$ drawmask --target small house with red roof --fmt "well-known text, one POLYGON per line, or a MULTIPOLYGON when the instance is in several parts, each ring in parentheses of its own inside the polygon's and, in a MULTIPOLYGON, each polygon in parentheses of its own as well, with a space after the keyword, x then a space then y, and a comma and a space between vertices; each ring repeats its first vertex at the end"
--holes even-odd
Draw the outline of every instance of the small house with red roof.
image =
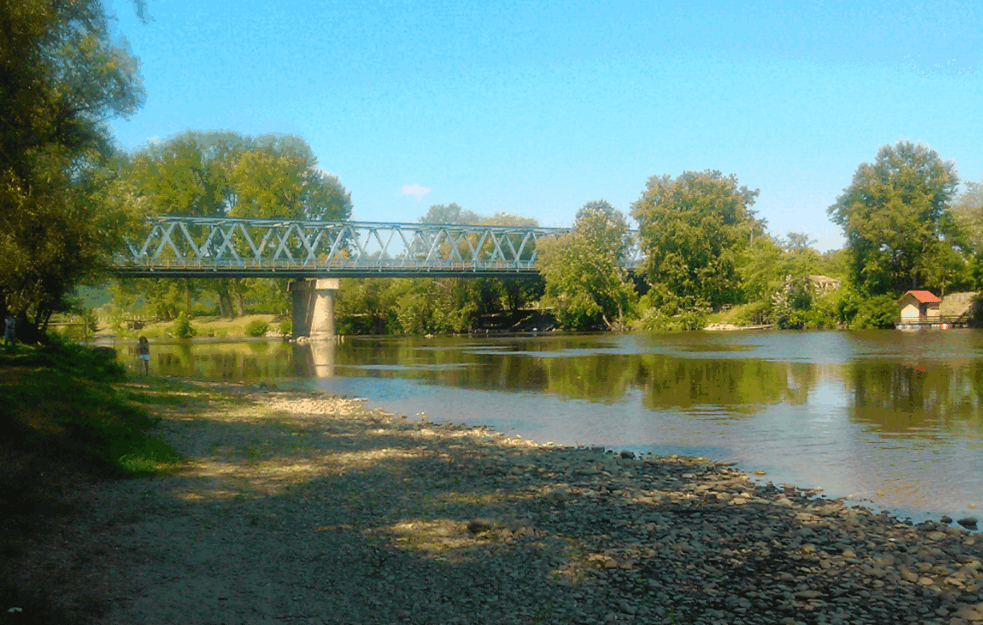
POLYGON ((941 318, 940 307, 941 300, 929 291, 911 290, 904 294, 899 301, 901 308, 901 322, 939 322, 941 318))

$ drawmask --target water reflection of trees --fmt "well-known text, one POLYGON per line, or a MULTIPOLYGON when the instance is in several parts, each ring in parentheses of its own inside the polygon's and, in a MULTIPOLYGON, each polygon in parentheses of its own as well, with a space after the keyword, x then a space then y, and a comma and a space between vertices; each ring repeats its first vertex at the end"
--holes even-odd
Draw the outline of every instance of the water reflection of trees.
POLYGON ((293 375, 292 354, 281 343, 251 342, 246 348, 242 343, 209 345, 199 343, 186 342, 152 345, 152 368, 158 373, 165 375, 186 376, 228 380, 258 380, 282 378, 293 375))
POLYGON ((875 424, 885 432, 929 435, 937 429, 938 424, 968 426, 978 430, 982 429, 980 412, 983 401, 983 362, 967 361, 960 363, 924 362, 913 364, 864 361, 845 365, 844 382, 850 392, 850 418, 859 422, 875 424))
POLYGON ((646 407, 659 410, 674 409, 685 410, 708 406, 720 406, 736 412, 751 414, 760 411, 763 407, 781 402, 793 404, 806 404, 810 390, 819 378, 822 370, 817 366, 809 363, 789 363, 750 359, 688 359, 669 357, 643 357, 638 383, 644 390, 643 401, 646 407))
POLYGON ((722 409, 734 415, 751 415, 768 406, 783 403, 802 406, 822 379, 841 384, 847 392, 846 411, 854 422, 875 424, 881 431, 933 437, 939 426, 983 430, 980 411, 983 404, 983 362, 933 359, 905 364, 894 360, 869 359, 822 365, 813 363, 734 357, 688 357, 677 354, 619 353, 594 339, 572 337, 508 340, 425 339, 421 337, 354 341, 324 344, 318 349, 274 343, 208 345, 184 343, 153 346, 152 365, 161 374, 254 380, 292 376, 313 377, 328 375, 408 378, 439 385, 478 390, 549 393, 565 398, 616 403, 635 391, 641 394, 643 406, 655 410, 699 411, 708 408, 722 409))
POLYGON ((781 402, 805 404, 809 392, 822 373, 817 365, 734 358, 726 359, 687 358, 658 354, 631 354, 599 353, 597 343, 584 342, 581 346, 549 341, 524 343, 512 352, 508 349, 517 345, 503 345, 496 349, 494 344, 468 346, 411 340, 367 341, 338 350, 336 364, 346 368, 344 375, 375 376, 396 376, 469 389, 546 392, 565 398, 608 402, 619 401, 633 389, 641 389, 645 406, 654 409, 690 409, 706 406, 720 406, 746 413, 756 412, 764 406, 781 402), (388 370, 373 369, 373 365, 397 366, 388 370))

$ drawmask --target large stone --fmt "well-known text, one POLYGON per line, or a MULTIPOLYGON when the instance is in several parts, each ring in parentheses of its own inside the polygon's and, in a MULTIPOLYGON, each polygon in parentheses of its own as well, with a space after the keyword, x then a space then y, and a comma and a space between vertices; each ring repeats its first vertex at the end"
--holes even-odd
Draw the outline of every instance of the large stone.
POLYGON ((470 532, 477 534, 489 531, 495 528, 497 524, 494 520, 485 518, 475 518, 468 522, 467 527, 470 532))

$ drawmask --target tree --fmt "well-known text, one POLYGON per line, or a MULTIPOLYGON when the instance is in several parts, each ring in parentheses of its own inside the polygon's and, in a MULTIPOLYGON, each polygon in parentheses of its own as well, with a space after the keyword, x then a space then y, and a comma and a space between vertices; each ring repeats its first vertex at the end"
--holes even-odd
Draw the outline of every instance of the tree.
POLYGON ((456 203, 452 203, 448 204, 436 204, 429 207, 427 214, 419 218, 420 223, 431 224, 476 224, 481 223, 482 218, 474 212, 464 209, 456 203))
POLYGON ((227 165, 228 179, 234 200, 229 206, 230 215, 245 217, 304 219, 318 221, 345 220, 350 218, 352 209, 351 197, 341 184, 337 177, 319 168, 317 159, 306 142, 295 136, 267 135, 245 140, 237 158, 227 165))
POLYGON ((320 220, 344 220, 350 218, 352 207, 351 197, 335 176, 319 168, 317 159, 304 139, 289 135, 269 135, 249 137, 232 132, 204 132, 189 130, 160 144, 152 144, 132 155, 127 174, 137 196, 144 199, 149 214, 165 214, 320 220))
POLYGON ((978 251, 983 249, 983 182, 967 181, 965 190, 957 197, 952 206, 952 214, 960 227, 965 239, 971 248, 978 251))
MULTIPOLYGON (((148 215, 169 214, 216 217, 279 218, 306 220, 344 220, 350 218, 352 207, 351 197, 336 177, 319 168, 317 159, 304 139, 289 135, 268 135, 249 137, 232 132, 204 132, 189 130, 162 143, 150 145, 130 156, 125 178, 137 202, 148 215)), ((265 287, 256 282, 239 279, 217 279, 210 282, 217 295, 221 314, 232 316, 245 314, 245 296, 250 293, 261 297, 276 308, 281 308, 286 297, 286 280, 276 280, 265 287)), ((206 229, 190 227, 190 234, 204 244, 206 229)), ((292 239, 288 243, 293 245, 297 254, 304 254, 301 242, 292 239)), ((191 281, 183 280, 183 287, 189 295, 194 286, 191 281)), ((243 240, 241 252, 248 253, 243 240)), ((211 244, 217 246, 223 243, 216 239, 211 244)), ((170 310, 161 304, 158 309, 170 310)))
POLYGON ((896 293, 909 289, 941 286, 948 278, 940 275, 936 268, 942 263, 951 262, 952 244, 958 244, 958 228, 948 207, 959 183, 954 164, 943 160, 929 147, 900 140, 896 145, 881 146, 874 163, 862 163, 854 174, 851 184, 828 210, 831 220, 843 228, 851 258, 852 278, 858 286, 873 295, 896 293))
POLYGON ((544 304, 552 308, 560 325, 571 329, 614 328, 621 327, 637 296, 623 266, 630 243, 630 236, 624 216, 607 202, 602 200, 588 203, 578 211, 574 228, 570 234, 540 241, 538 266, 545 282, 544 304))
POLYGON ((126 175, 135 195, 141 199, 148 215, 183 215, 209 217, 225 216, 236 201, 235 191, 229 181, 230 162, 238 156, 243 147, 244 138, 232 132, 214 132, 204 133, 190 130, 163 143, 151 144, 130 156, 126 175))
MULTIPOLYGON (((535 276, 510 277, 491 280, 500 285, 500 290, 504 306, 510 313, 517 313, 530 302, 539 300, 542 296, 544 291, 544 285, 541 276, 535 276)), ((482 220, 485 225, 510 226, 529 228, 538 227, 538 222, 533 218, 499 212, 490 218, 482 220)), ((519 260, 528 260, 532 258, 536 248, 527 245, 519 260)), ((518 240, 513 243, 518 247, 518 240)))
POLYGON ((686 310, 718 306, 739 301, 741 295, 738 269, 738 253, 763 233, 764 223, 756 218, 752 206, 760 191, 739 187, 736 175, 725 177, 718 171, 707 170, 702 172, 684 171, 676 180, 667 175, 650 177, 641 198, 632 205, 633 215, 640 224, 641 245, 647 257, 642 269, 658 292, 665 293, 675 301, 674 305, 686 310))
POLYGON ((111 118, 133 114, 145 97, 136 68, 137 61, 127 53, 124 42, 112 43, 101 3, 96 0, 8 0, 0 5, 0 314, 11 312, 19 319, 18 331, 33 338, 43 335, 51 313, 67 308, 67 295, 81 282, 92 279, 106 267, 108 257, 122 243, 121 236, 131 219, 131 204, 109 192, 117 182, 117 164, 107 123, 111 118))
POLYGON ((970 275, 973 286, 977 289, 983 288, 983 181, 977 182, 971 181, 966 183, 966 189, 956 199, 952 207, 952 214, 959 228, 962 245, 971 259, 966 269, 970 275))

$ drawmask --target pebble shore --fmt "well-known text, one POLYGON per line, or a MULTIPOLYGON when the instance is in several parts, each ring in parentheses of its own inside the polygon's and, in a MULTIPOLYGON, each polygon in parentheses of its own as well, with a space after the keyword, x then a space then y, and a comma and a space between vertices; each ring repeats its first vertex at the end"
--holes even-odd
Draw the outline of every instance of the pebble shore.
MULTIPOLYGON (((49 557, 69 571, 82 559, 92 586, 101 589, 111 607, 93 623, 423 623, 446 624, 607 623, 790 624, 983 623, 983 545, 979 535, 954 524, 931 522, 914 525, 789 486, 757 485, 743 472, 705 458, 643 457, 533 442, 473 427, 415 422, 371 407, 361 400, 267 389, 225 387, 228 400, 168 408, 158 429, 190 462, 172 476, 107 484, 85 494, 77 524, 64 530, 64 545, 49 557)), ((67 602, 82 600, 66 585, 67 602)))

